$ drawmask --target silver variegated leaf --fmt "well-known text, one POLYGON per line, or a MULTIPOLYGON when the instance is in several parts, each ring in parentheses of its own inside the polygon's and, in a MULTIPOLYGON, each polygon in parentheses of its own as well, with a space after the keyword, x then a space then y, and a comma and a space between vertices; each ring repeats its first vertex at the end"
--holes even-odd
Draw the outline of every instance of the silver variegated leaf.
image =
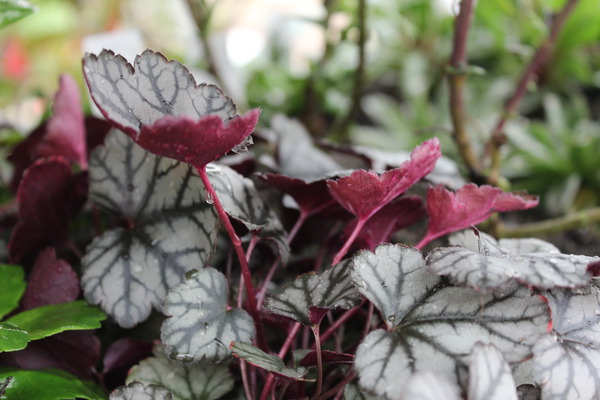
POLYGON ((172 400, 173 398, 170 392, 164 387, 152 384, 146 385, 140 382, 132 382, 125 386, 122 386, 114 390, 110 395, 109 400, 172 400))
POLYGON ((137 134, 141 125, 151 125, 164 115, 185 116, 196 119, 209 114, 217 114, 225 121, 236 115, 236 107, 232 100, 221 92, 216 86, 204 84, 197 85, 195 80, 186 67, 176 60, 168 61, 162 54, 147 50, 136 57, 133 67, 125 58, 108 50, 103 50, 99 55, 85 54, 83 61, 83 71, 93 99, 107 119, 111 121, 130 134, 137 134))
POLYGON ((545 333, 549 318, 547 304, 538 296, 532 296, 528 289, 515 284, 502 291, 496 291, 485 295, 468 288, 454 287, 442 283, 439 278, 432 275, 428 276, 423 260, 415 249, 391 245, 382 245, 370 257, 367 252, 360 253, 352 260, 355 279, 362 294, 372 300, 388 323, 388 330, 375 330, 368 335, 358 347, 355 359, 355 368, 358 373, 360 386, 371 392, 391 399, 400 397, 408 378, 415 372, 428 370, 446 375, 450 379, 464 384, 466 369, 466 358, 477 342, 493 343, 510 363, 520 362, 531 354, 531 346, 545 333))
POLYGON ((267 299, 265 305, 271 312, 291 318, 308 326, 312 325, 310 307, 325 309, 343 308, 347 309, 356 306, 360 301, 358 292, 352 281, 348 270, 349 260, 345 260, 321 273, 306 273, 297 278, 281 292, 267 299))
POLYGON ((428 371, 423 371, 413 374, 407 383, 402 400, 460 400, 460 390, 456 383, 448 380, 445 376, 428 371))
POLYGON ((190 364, 184 364, 172 360, 165 356, 163 345, 156 345, 154 349, 154 357, 147 358, 131 369, 127 377, 127 382, 137 381, 146 384, 153 384, 160 385, 168 389, 173 396, 174 400, 217 400, 234 388, 234 379, 227 365, 218 365, 198 363, 190 364))
POLYGON ((516 387, 510 367, 498 349, 494 345, 478 343, 473 350, 470 358, 468 400, 518 400, 517 395, 516 387))
POLYGON ((123 327, 131 327, 146 319, 153 307, 160 309, 168 288, 181 281, 187 271, 203 267, 213 252, 217 238, 218 219, 212 207, 206 203, 202 182, 193 168, 183 163, 149 154, 120 132, 113 131, 104 146, 94 150, 90 160, 90 196, 93 202, 127 220, 131 227, 112 229, 95 238, 88 247, 82 260, 83 274, 81 282, 86 299, 93 304, 98 304, 123 327))
POLYGON ((305 380, 311 381, 311 379, 305 379, 304 377, 308 372, 308 368, 302 367, 292 368, 286 367, 282 359, 275 355, 266 353, 248 343, 234 342, 232 345, 233 354, 249 363, 267 371, 272 372, 280 376, 296 380, 306 381, 305 380))
POLYGON ((482 253, 487 252, 494 252, 494 250, 500 253, 560 253, 560 250, 553 244, 537 238, 502 238, 497 241, 490 235, 484 232, 480 232, 477 228, 471 227, 472 228, 457 232, 449 236, 448 240, 451 245, 464 247, 473 251, 482 253), (485 246, 489 243, 493 247, 485 249, 479 246, 485 246))
POLYGON ((600 395, 600 292, 594 285, 590 287, 573 291, 556 289, 545 293, 552 311, 554 332, 543 337, 534 347, 533 371, 537 383, 541 385, 543 400, 598 399, 600 395))
POLYGON ((351 263, 351 276, 360 293, 369 299, 380 312, 385 322, 390 329, 399 325, 412 306, 425 298, 438 283, 440 279, 426 270, 424 261, 421 252, 417 249, 397 245, 385 244, 377 247, 374 253, 365 250, 353 257, 351 263))
MULTIPOLYGON (((587 270, 589 264, 600 259, 596 257, 569 255, 556 253, 553 246, 546 246, 541 241, 526 239, 522 244, 519 239, 508 240, 508 249, 503 248, 490 236, 478 232, 478 243, 476 251, 471 240, 456 240, 466 244, 470 248, 458 247, 436 248, 430 252, 426 259, 428 268, 435 274, 449 276, 451 281, 457 284, 470 286, 484 292, 489 291, 509 285, 511 281, 516 280, 530 286, 545 289, 556 287, 580 287, 588 283, 591 277, 587 270), (518 249, 552 251, 551 253, 541 252, 519 253, 513 252, 518 249)), ((465 231, 462 235, 469 235, 469 231, 465 231)))
POLYGON ((165 346, 171 358, 184 362, 203 361, 221 361, 230 356, 231 352, 228 345, 233 341, 250 342, 254 336, 255 332, 254 321, 243 309, 228 309, 228 284, 225 276, 214 268, 208 267, 192 274, 183 282, 170 289, 164 304, 164 313, 169 317, 164 322, 161 328, 161 341, 165 346))

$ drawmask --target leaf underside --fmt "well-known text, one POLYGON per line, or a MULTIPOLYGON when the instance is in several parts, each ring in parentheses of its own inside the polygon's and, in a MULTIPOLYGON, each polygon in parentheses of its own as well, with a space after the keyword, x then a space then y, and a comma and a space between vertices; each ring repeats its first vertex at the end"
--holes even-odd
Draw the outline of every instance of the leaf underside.
POLYGON ((280 376, 296 380, 308 380, 303 377, 308 373, 308 368, 303 367, 291 368, 286 367, 282 359, 275 355, 266 353, 248 343, 233 342, 232 345, 232 350, 234 355, 245 360, 249 363, 270 372, 272 372, 280 376))
POLYGON ((93 151, 90 161, 90 196, 95 203, 105 209, 130 221, 131 228, 117 228, 109 230, 94 239, 87 248, 82 263, 84 272, 81 281, 85 297, 93 304, 98 304, 123 327, 131 327, 146 319, 153 307, 159 310, 169 287, 182 281, 185 272, 203 267, 211 256, 216 243, 218 222, 215 212, 206 202, 202 183, 195 170, 188 165, 147 153, 126 136, 114 130, 104 146, 93 151))
POLYGON ((206 360, 216 362, 226 359, 232 353, 228 345, 233 341, 249 342, 254 336, 255 331, 253 319, 242 309, 228 309, 227 305, 228 293, 228 284, 225 276, 214 268, 208 267, 194 273, 183 282, 171 288, 165 301, 164 312, 169 317, 164 322, 161 329, 161 341, 166 347, 170 357, 180 361, 189 362, 206 360))

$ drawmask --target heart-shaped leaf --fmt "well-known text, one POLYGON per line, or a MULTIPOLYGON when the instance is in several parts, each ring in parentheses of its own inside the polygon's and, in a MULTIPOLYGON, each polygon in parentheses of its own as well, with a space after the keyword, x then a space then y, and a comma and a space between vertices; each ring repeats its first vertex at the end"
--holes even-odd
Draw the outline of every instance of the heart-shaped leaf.
POLYGON ((276 355, 268 354, 261 350, 247 343, 234 342, 230 345, 234 356, 241 358, 249 363, 267 371, 272 372, 280 376, 296 380, 303 380, 313 381, 309 379, 304 378, 308 372, 308 368, 303 367, 291 368, 286 367, 282 359, 276 355))
POLYGON ((254 321, 243 309, 228 309, 227 301, 228 297, 228 285, 225 276, 214 268, 208 267, 194 273, 183 282, 170 289, 164 304, 164 313, 170 317, 165 320, 161 329, 161 341, 166 346, 171 358, 181 361, 188 362, 205 360, 210 361, 221 361, 228 357, 231 353, 228 345, 233 341, 250 342, 255 334, 254 321))
POLYGON ((320 273, 306 273, 297 278, 280 293, 268 298, 265 303, 265 307, 274 313, 288 317, 309 326, 319 323, 320 319, 315 315, 321 313, 311 313, 311 308, 327 309, 342 308, 351 308, 357 305, 360 301, 358 293, 348 272, 349 260, 346 260, 320 273))
POLYGON ((10 368, 0 368, 0 380, 4 379, 10 376, 11 379, 6 389, 6 398, 12 400, 26 400, 37 399, 54 400, 77 399, 99 400, 107 398, 102 390, 95 384, 90 381, 84 381, 80 380, 68 373, 58 369, 51 369, 36 371, 32 371, 10 368))
POLYGON ((109 400, 172 400, 173 397, 169 390, 162 386, 151 384, 146 385, 141 382, 132 382, 127 385, 117 388, 110 395, 109 400))
POLYGON ((22 295, 26 289, 26 284, 24 280, 24 270, 19 266, 0 264, 0 319, 15 309, 18 305, 22 295))
POLYGON ((127 378, 127 382, 137 381, 146 384, 155 384, 167 388, 173 396, 174 400, 217 400, 234 388, 234 379, 227 365, 217 365, 197 363, 193 364, 184 364, 166 358, 162 345, 156 345, 154 351, 154 357, 148 358, 132 368, 127 378))
MULTIPOLYGON (((589 264, 597 260, 597 257, 580 256, 551 253, 517 253, 510 250, 501 248, 496 240, 485 233, 466 231, 452 241, 464 241, 464 235, 471 235, 478 238, 478 250, 474 251, 461 247, 436 248, 427 255, 427 265, 432 272, 439 275, 448 275, 454 283, 470 286, 483 292, 489 291, 509 284, 511 280, 516 280, 531 286, 543 289, 558 287, 579 287, 584 285, 590 280, 591 276, 587 269, 589 264)), ((526 250, 545 249, 552 249, 552 247, 544 246, 538 241, 533 241, 529 239, 521 245, 516 238, 507 243, 513 249, 522 248, 526 250)), ((471 243, 467 245, 474 247, 471 243)))
POLYGON ((469 385, 468 396, 469 400, 517 400, 516 386, 512 374, 510 367, 503 357, 502 354, 494 345, 478 343, 473 350, 470 358, 469 375, 469 385))
POLYGON ((463 383, 466 366, 466 357, 477 342, 491 343, 498 347, 508 362, 520 362, 530 354, 533 343, 545 333, 549 320, 547 305, 539 296, 532 296, 526 288, 515 285, 503 291, 483 295, 471 289, 448 286, 425 270, 424 261, 417 250, 395 245, 381 245, 375 253, 361 252, 352 261, 352 275, 361 293, 371 300, 380 311, 388 326, 389 331, 379 329, 370 333, 357 348, 355 366, 363 388, 376 394, 393 398, 400 397, 407 380, 413 372, 429 370, 444 374, 450 379, 463 383))
POLYGON ((540 340, 534 347, 533 371, 535 379, 542 389, 542 397, 546 400, 593 399, 600 397, 600 290, 594 285, 587 288, 573 291, 560 289, 553 289, 545 293, 552 311, 553 326, 554 331, 540 340))
POLYGON ((460 390, 456 383, 449 380, 443 375, 437 374, 430 371, 422 371, 412 375, 408 381, 402 399, 405 400, 460 400, 460 390))
POLYGON ((92 98, 106 118, 135 139, 143 126, 152 125, 164 116, 186 117, 197 119, 210 114, 215 114, 223 120, 228 120, 236 115, 236 107, 230 98, 226 96, 216 86, 204 84, 197 85, 195 80, 186 67, 176 60, 168 61, 162 54, 147 50, 136 57, 133 67, 125 58, 108 50, 104 50, 98 55, 86 54, 83 60, 83 70, 92 98))
POLYGON ((366 220, 381 208, 404 192, 414 184, 433 170, 436 161, 441 155, 439 141, 435 138, 423 143, 415 148, 411 154, 411 158, 399 167, 386 172, 380 175, 372 171, 358 170, 353 172, 350 176, 328 181, 328 186, 334 198, 346 209, 361 220, 366 220))
POLYGON ((105 146, 95 150, 90 160, 90 183, 91 197, 94 202, 109 211, 126 218, 130 224, 130 229, 118 228, 107 231, 93 240, 86 250, 82 263, 84 271, 81 282, 86 297, 92 304, 98 304, 123 327, 131 327, 147 318, 153 306, 159 310, 168 288, 182 281, 185 272, 204 266, 216 245, 218 220, 211 206, 206 203, 202 182, 193 168, 182 163, 152 155, 137 146, 127 136, 114 132, 109 137, 105 146))
POLYGON ((431 241, 446 234, 466 228, 484 221, 494 212, 522 210, 534 207, 539 203, 538 197, 503 192, 498 188, 486 185, 479 187, 471 183, 463 186, 454 193, 447 190, 441 185, 429 188, 427 194, 427 209, 429 217, 429 223, 427 233, 416 247, 422 248, 431 241))

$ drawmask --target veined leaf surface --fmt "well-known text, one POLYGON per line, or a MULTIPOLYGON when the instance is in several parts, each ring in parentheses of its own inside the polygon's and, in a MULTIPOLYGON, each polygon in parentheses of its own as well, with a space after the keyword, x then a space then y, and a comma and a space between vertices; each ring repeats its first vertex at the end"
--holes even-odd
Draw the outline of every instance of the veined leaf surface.
POLYGON ((415 372, 428 370, 446 375, 450 379, 463 383, 466 372, 466 358, 477 342, 492 343, 500 350, 508 362, 518 362, 530 355, 532 346, 546 331, 549 319, 548 307, 539 296, 532 296, 528 289, 515 284, 501 292, 497 291, 484 295, 471 289, 449 286, 425 270, 424 261, 417 250, 396 245, 382 245, 377 248, 375 254, 361 251, 352 261, 354 279, 361 293, 371 300, 380 311, 388 326, 388 331, 380 329, 371 332, 358 347, 355 359, 355 368, 358 373, 360 386, 376 395, 399 398, 408 379, 415 372))
POLYGON ((165 387, 152 384, 146 385, 140 382, 132 382, 125 386, 122 386, 114 390, 110 395, 109 400, 171 400, 173 399, 172 395, 165 387))
POLYGON ((600 398, 600 290, 594 285, 587 288, 573 291, 557 289, 551 290, 545 293, 552 311, 554 332, 545 336, 534 346, 533 372, 537 382, 542 388, 542 396, 544 400, 595 399, 600 398))
POLYGON ((202 361, 222 361, 232 353, 228 345, 233 341, 250 342, 255 333, 254 321, 243 309, 228 309, 228 284, 224 275, 215 269, 209 267, 194 273, 183 282, 171 288, 165 301, 164 312, 168 317, 164 322, 161 329, 161 340, 165 345, 172 358, 183 362, 202 361))
POLYGON ((292 368, 286 367, 282 359, 275 355, 266 353, 248 343, 233 342, 231 347, 234 355, 237 357, 241 358, 251 364, 270 372, 272 372, 280 376, 296 380, 308 380, 303 378, 308 372, 308 368, 302 367, 292 368))
POLYGON ((283 315, 309 326, 319 322, 314 320, 314 316, 311 312, 312 307, 323 309, 346 308, 351 308, 357 305, 360 301, 358 292, 355 287, 348 271, 349 260, 344 260, 338 264, 318 274, 314 273, 306 273, 297 278, 280 293, 268 298, 264 307, 277 314, 283 315))
POLYGON ((469 400, 517 400, 516 386, 512 374, 510 367, 503 357, 502 354, 494 345, 478 343, 473 350, 470 358, 469 377, 469 387, 468 396, 469 400))
POLYGON ((213 85, 202 84, 198 85, 188 69, 176 60, 168 61, 162 54, 147 50, 136 57, 133 67, 125 58, 108 50, 104 50, 98 55, 86 54, 83 61, 83 71, 93 99, 106 118, 135 138, 141 125, 151 125, 162 117, 168 115, 198 118, 215 113, 225 121, 236 115, 236 107, 232 100, 223 94, 220 89, 213 85))
POLYGON ((460 400, 460 390, 456 383, 448 380, 445 376, 428 371, 422 371, 412 375, 408 382, 402 400, 460 400))
MULTIPOLYGON (((509 249, 502 248, 494 238, 478 231, 478 243, 477 250, 472 250, 473 244, 462 236, 454 241, 464 241, 471 249, 460 247, 437 248, 431 251, 427 257, 427 265, 432 272, 439 275, 448 275, 454 283, 469 286, 485 292, 510 284, 510 280, 516 280, 531 286, 543 289, 558 287, 580 287, 586 284, 591 277, 587 269, 588 265, 599 259, 595 257, 562 254, 553 252, 546 254, 547 250, 553 251, 553 246, 544 246, 542 241, 534 241, 527 239, 523 243, 516 239, 504 243, 508 243, 509 249), (542 250, 542 252, 514 252, 513 248, 529 251, 542 250)), ((467 230, 463 235, 470 235, 467 230)))
POLYGON ((146 384, 154 384, 162 386, 168 389, 176 400, 216 400, 232 390, 234 386, 234 379, 227 365, 212 365, 199 363, 191 364, 183 364, 165 357, 163 345, 157 345, 154 350, 154 356, 143 361, 131 369, 127 378, 127 383, 137 381, 146 384))
POLYGON ((109 230, 94 239, 87 249, 82 262, 84 272, 81 281, 85 296, 92 304, 98 304, 123 327, 131 327, 147 318, 153 306, 159 310, 169 287, 182 281, 185 272, 203 267, 211 255, 216 242, 218 221, 212 207, 206 203, 203 186, 194 169, 188 165, 147 153, 126 136, 113 130, 105 146, 93 151, 90 162, 90 196, 95 203, 107 210, 125 218, 131 225, 128 229, 120 228, 109 230))

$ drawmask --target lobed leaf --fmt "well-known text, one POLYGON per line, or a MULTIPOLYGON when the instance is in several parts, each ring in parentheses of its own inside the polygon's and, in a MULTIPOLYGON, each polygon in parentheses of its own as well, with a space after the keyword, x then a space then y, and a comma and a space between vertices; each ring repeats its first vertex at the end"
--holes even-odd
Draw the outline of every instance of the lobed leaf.
POLYGON ((96 204, 130 221, 130 227, 112 229, 95 238, 88 247, 82 260, 83 274, 81 281, 85 297, 93 304, 98 304, 123 327, 131 327, 147 318, 153 306, 159 310, 169 287, 182 281, 184 274, 190 270, 204 266, 210 257, 216 244, 218 220, 211 206, 206 203, 202 182, 193 168, 181 163, 149 154, 124 135, 113 132, 109 137, 105 146, 95 150, 90 160, 90 196, 96 204))
POLYGON ((510 367, 503 357, 501 352, 492 344, 487 344, 477 343, 471 353, 469 371, 469 385, 468 396, 469 400, 517 400, 517 393, 515 384, 510 367))
POLYGON ((0 318, 2 318, 17 307, 21 298, 26 289, 26 283, 24 279, 24 271, 21 266, 0 264, 0 318))
POLYGON ((559 289, 553 289, 545 293, 552 311, 553 323, 553 332, 543 337, 534 347, 533 371, 536 382, 542 387, 542 397, 546 400, 592 399, 600 397, 600 290, 594 285, 587 288, 574 291, 559 289))
POLYGON ((146 384, 153 384, 162 386, 169 390, 175 400, 217 400, 234 388, 234 379, 227 365, 191 364, 184 364, 168 359, 164 353, 164 348, 160 345, 156 345, 154 351, 154 357, 148 358, 132 368, 127 378, 128 383, 136 381, 146 384))
POLYGON ((162 54, 147 50, 136 57, 132 67, 125 58, 108 50, 103 50, 99 55, 85 54, 83 61, 83 70, 92 98, 106 118, 135 139, 142 126, 155 124, 163 116, 187 117, 195 119, 214 113, 222 120, 227 120, 236 116, 236 107, 232 100, 223 94, 220 89, 213 85, 202 84, 198 85, 189 70, 176 60, 168 61, 162 54))
POLYGON ((6 398, 12 400, 30 400, 34 399, 55 400, 80 399, 96 400, 107 399, 103 392, 97 385, 90 381, 83 381, 64 371, 56 369, 50 369, 34 371, 10 368, 0 368, 0 379, 4 379, 8 377, 12 377, 6 389, 6 398))
POLYGON ((368 334, 358 347, 355 358, 355 365, 361 387, 378 395, 396 398, 400 396, 409 377, 415 372, 428 370, 441 373, 454 380, 462 383, 466 369, 466 358, 477 342, 492 343, 500 350, 508 362, 519 362, 531 354, 531 346, 545 333, 549 318, 547 306, 541 298, 531 295, 526 288, 514 285, 502 292, 498 291, 483 295, 471 289, 449 286, 424 270, 424 261, 417 250, 396 245, 382 245, 377 248, 375 254, 361 251, 352 261, 353 277, 361 293, 371 300, 381 313, 390 331, 379 329, 368 334))
POLYGON ((349 260, 346 260, 320 273, 306 273, 297 278, 279 293, 266 299, 265 308, 274 313, 288 317, 309 326, 319 323, 323 314, 313 309, 353 308, 360 302, 359 296, 348 271, 349 260))
MULTIPOLYGON (((513 279, 530 286, 545 289, 556 287, 580 287, 589 282, 591 275, 588 271, 588 265, 599 258, 594 257, 560 254, 554 252, 554 247, 540 240, 524 239, 523 244, 517 239, 502 242, 509 245, 509 249, 502 248, 495 239, 486 234, 475 231, 478 242, 477 251, 461 247, 437 248, 431 251, 427 257, 427 266, 435 274, 449 276, 452 282, 462 285, 466 285, 485 292, 508 285, 513 279), (550 250, 554 253, 541 252, 521 253, 516 252, 510 249, 538 250, 550 250)), ((473 235, 468 230, 453 241, 467 242, 465 236, 473 235)), ((471 248, 476 247, 471 243, 467 243, 471 248)))
POLYGON ((248 343, 232 342, 231 347, 234 356, 241 358, 251 364, 267 371, 272 372, 279 376, 295 380, 306 381, 312 381, 312 379, 305 379, 304 377, 308 372, 308 368, 303 367, 291 368, 286 367, 282 359, 275 355, 266 353, 248 343))
POLYGON ((122 386, 114 390, 110 395, 109 400, 171 400, 173 399, 172 395, 165 387, 152 384, 146 385, 140 382, 136 382, 134 381, 125 386, 122 386))
POLYGON ((250 342, 255 333, 254 323, 251 317, 242 309, 228 309, 227 301, 228 295, 228 284, 223 274, 211 267, 207 267, 190 275, 185 281, 171 288, 165 300, 164 313, 169 317, 164 322, 161 329, 161 341, 166 346, 171 358, 185 362, 200 361, 222 361, 232 353, 227 345, 233 341, 250 342))

